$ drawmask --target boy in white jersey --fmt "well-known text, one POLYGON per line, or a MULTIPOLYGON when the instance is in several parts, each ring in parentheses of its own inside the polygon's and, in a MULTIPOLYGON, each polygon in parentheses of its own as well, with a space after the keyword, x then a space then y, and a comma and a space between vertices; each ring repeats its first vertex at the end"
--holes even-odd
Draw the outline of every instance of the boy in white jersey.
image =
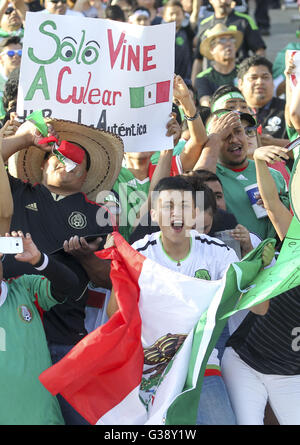
MULTIPOLYGON (((152 200, 151 218, 159 225, 161 231, 144 237, 134 243, 133 247, 147 257, 152 259, 160 264, 173 270, 194 277, 216 280, 221 279, 230 263, 239 261, 234 251, 222 242, 203 233, 205 214, 195 205, 196 197, 196 192, 184 177, 176 177, 162 179, 155 189, 152 200), (192 229, 196 223, 198 231, 192 229), (170 186, 175 188, 165 189, 170 186)), ((200 192, 197 198, 199 204, 203 197, 200 192)))
MULTIPOLYGON (((204 197, 197 194, 191 184, 182 176, 164 178, 159 181, 153 192, 152 201, 151 217, 153 221, 157 222, 161 230, 146 236, 131 246, 147 257, 166 267, 189 276, 210 280, 217 280, 222 278, 230 263, 239 261, 234 251, 219 240, 193 230, 194 226, 201 227, 201 219, 204 223, 204 212, 200 212, 198 200, 204 197)), ((235 419, 221 374, 218 357, 218 351, 214 349, 208 361, 199 404, 197 418, 197 424, 211 425, 216 424, 235 424, 235 419)), ((117 309, 117 304, 113 292, 108 307, 108 315, 111 316, 117 309)), ((254 307, 256 313, 263 314, 267 311, 268 303, 254 307)))

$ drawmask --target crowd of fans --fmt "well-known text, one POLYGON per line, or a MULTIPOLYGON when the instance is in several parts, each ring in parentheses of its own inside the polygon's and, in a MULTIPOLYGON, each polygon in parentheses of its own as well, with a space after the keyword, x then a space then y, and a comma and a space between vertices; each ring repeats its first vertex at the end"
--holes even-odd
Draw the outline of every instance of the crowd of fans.
MULTIPOLYGON (((164 266, 190 276, 208 280, 221 279, 230 263, 238 261, 267 238, 275 238, 278 254, 292 218, 288 189, 292 169, 298 157, 298 146, 290 151, 285 146, 300 135, 300 83, 292 90, 289 77, 296 71, 293 59, 282 52, 280 71, 267 57, 267 49, 263 36, 269 34, 270 28, 267 5, 278 8, 278 2, 257 1, 254 17, 250 15, 248 1, 216 0, 45 0, 2 0, 0 8, 0 77, 2 152, 0 159, 0 232, 2 236, 22 237, 24 253, 1 256, 0 335, 5 331, 5 339, 0 341, 1 388, 0 424, 51 424, 88 425, 87 421, 61 397, 52 397, 37 379, 43 370, 60 360, 93 329, 107 321, 119 309, 110 278, 110 262, 96 257, 93 252, 113 245, 112 230, 118 230, 134 248, 164 266), (123 153, 121 138, 91 127, 54 120, 44 123, 36 116, 22 124, 17 120, 16 107, 23 38, 27 11, 43 14, 75 15, 93 18, 103 18, 143 26, 151 26, 169 22, 176 22, 175 57, 172 115, 166 127, 167 135, 174 140, 174 150, 123 153), (47 135, 60 143, 58 149, 63 159, 53 152, 47 135), (107 169, 104 163, 103 146, 110 157, 107 169), (99 194, 104 190, 110 190, 100 201, 99 194), (200 202, 195 198, 199 191, 204 198, 200 202), (104 227, 101 218, 110 223, 104 227)), ((300 356, 292 332, 299 324, 300 309, 299 286, 267 302, 232 316, 226 325, 208 362, 197 417, 197 425, 292 424, 300 424, 300 356)), ((268 244, 263 255, 263 267, 272 267, 277 257, 268 244)))

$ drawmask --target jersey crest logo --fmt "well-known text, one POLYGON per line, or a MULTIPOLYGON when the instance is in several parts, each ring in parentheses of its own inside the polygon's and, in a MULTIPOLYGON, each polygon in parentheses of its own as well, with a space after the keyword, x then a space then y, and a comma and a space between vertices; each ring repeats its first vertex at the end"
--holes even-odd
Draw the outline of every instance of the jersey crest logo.
POLYGON ((20 306, 19 306, 17 310, 18 310, 19 315, 24 322, 30 323, 33 317, 33 315, 30 309, 26 305, 22 305, 20 306))
POLYGON ((270 132, 275 132, 279 130, 280 128, 281 122, 281 118, 277 116, 273 116, 268 120, 267 125, 265 128, 270 132))
POLYGON ((193 277, 200 279, 207 280, 211 280, 211 277, 209 273, 206 269, 200 269, 195 272, 195 276, 193 277))
POLYGON ((76 211, 78 212, 72 212, 68 219, 68 222, 71 227, 75 229, 82 229, 86 227, 87 225, 87 221, 86 217, 83 213, 76 211))
POLYGON ((25 208, 35 211, 38 211, 37 203, 33 202, 35 203, 31 203, 25 206, 25 208))

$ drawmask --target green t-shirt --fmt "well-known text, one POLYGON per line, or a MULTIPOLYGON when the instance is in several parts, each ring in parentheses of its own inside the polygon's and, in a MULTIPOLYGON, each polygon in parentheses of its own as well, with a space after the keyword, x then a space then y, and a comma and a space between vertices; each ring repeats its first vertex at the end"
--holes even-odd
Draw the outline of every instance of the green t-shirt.
MULTIPOLYGON (((187 141, 184 139, 180 139, 176 146, 174 147, 173 152, 173 156, 176 156, 181 154, 184 148, 187 141)), ((156 151, 151 157, 151 162, 153 165, 157 165, 158 162, 160 157, 160 151, 156 151)))
MULTIPOLYGON (((263 240, 269 237, 275 237, 276 233, 272 224, 268 217, 258 219, 252 207, 244 187, 257 183, 256 170, 254 161, 250 160, 247 168, 241 171, 237 172, 217 164, 217 175, 221 181, 223 186, 224 196, 227 208, 230 213, 234 214, 238 222, 244 226, 250 231, 258 236, 263 240)), ((271 168, 270 167, 270 172, 276 183, 277 189, 281 195, 280 197, 285 206, 289 209, 289 202, 288 193, 285 181, 281 173, 271 168)))
POLYGON ((51 395, 39 381, 39 375, 52 364, 42 323, 39 313, 34 303, 37 297, 39 305, 43 310, 48 310, 58 302, 50 295, 50 283, 46 278, 35 275, 24 275, 16 279, 11 279, 6 282, 2 282, 2 291, 0 297, 0 377, 1 381, 0 388, 0 425, 62 425, 64 422, 57 399, 51 395))
MULTIPOLYGON (((113 187, 113 190, 118 193, 121 211, 119 217, 119 231, 124 238, 128 241, 138 212, 143 203, 145 202, 148 196, 150 185, 150 178, 148 177, 142 181, 140 181, 135 177, 131 171, 124 167, 122 167, 119 175, 113 187)), ((106 201, 111 200, 107 196, 106 201)))

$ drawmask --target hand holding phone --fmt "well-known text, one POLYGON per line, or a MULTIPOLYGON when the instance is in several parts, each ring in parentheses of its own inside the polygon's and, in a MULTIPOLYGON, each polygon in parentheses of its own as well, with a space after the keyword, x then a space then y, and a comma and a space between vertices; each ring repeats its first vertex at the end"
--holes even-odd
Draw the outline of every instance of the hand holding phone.
POLYGON ((21 237, 9 237, 5 236, 7 237, 0 237, 0 253, 5 254, 18 254, 23 252, 23 241, 21 237))
POLYGON ((39 262, 42 254, 34 243, 29 232, 24 236, 23 231, 12 231, 11 234, 6 232, 5 237, 0 237, 0 253, 15 254, 15 260, 22 262, 26 262, 33 265, 33 266, 39 262))

